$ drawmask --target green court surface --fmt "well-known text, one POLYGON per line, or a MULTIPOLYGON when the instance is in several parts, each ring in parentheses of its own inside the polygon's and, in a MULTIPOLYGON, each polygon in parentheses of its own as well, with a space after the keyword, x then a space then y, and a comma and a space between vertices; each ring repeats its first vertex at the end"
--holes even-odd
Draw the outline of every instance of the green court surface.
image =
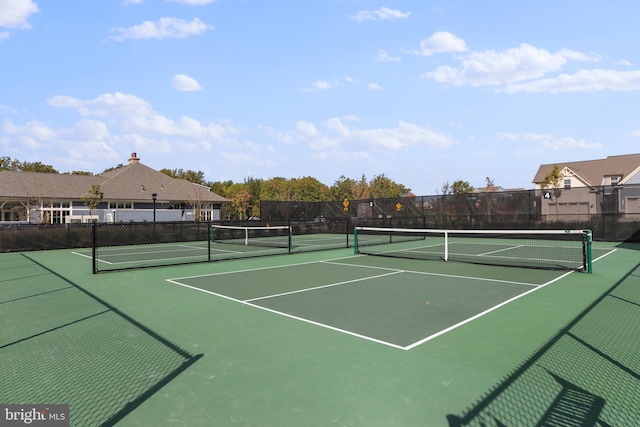
POLYGON ((354 255, 350 248, 166 267, 91 274, 91 261, 83 251, 72 250, 0 254, 0 373, 0 403, 70 403, 72 426, 431 426, 640 425, 640 289, 640 246, 595 242, 593 274, 354 255))

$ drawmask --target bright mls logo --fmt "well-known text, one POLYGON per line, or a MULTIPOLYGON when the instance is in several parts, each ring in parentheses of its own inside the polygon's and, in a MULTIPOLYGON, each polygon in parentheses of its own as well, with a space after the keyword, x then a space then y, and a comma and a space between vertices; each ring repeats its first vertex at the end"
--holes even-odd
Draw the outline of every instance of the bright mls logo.
POLYGON ((22 426, 26 425, 42 427, 69 427, 69 405, 60 404, 54 405, 30 405, 0 404, 0 427, 18 426, 22 426))

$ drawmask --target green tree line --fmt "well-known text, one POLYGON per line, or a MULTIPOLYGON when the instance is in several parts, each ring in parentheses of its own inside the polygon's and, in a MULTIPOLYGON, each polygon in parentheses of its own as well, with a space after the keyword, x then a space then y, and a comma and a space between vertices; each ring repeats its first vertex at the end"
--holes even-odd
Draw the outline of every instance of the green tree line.
POLYGON ((409 188, 381 174, 375 176, 369 181, 364 174, 358 179, 349 178, 342 176, 329 186, 310 176, 290 179, 279 177, 264 179, 248 177, 241 183, 237 183, 230 180, 213 182, 209 185, 212 191, 230 200, 230 203, 224 206, 223 216, 227 218, 244 219, 250 216, 260 216, 260 200, 317 202, 318 201, 332 201, 348 199, 386 198, 401 197, 411 195, 409 188))
MULTIPOLYGON (((297 178, 276 177, 267 179, 248 177, 242 182, 235 182, 231 180, 210 182, 205 180, 203 171, 163 168, 159 172, 176 179, 183 179, 198 184, 208 186, 214 192, 230 200, 223 208, 223 218, 246 219, 251 216, 260 216, 260 200, 316 202, 323 201, 376 199, 412 196, 411 189, 402 184, 396 182, 383 174, 377 175, 369 179, 363 174, 357 179, 341 176, 330 186, 310 176, 297 178)), ((6 157, 0 157, 0 170, 9 170, 29 172, 59 173, 53 166, 35 162, 24 162, 6 157)), ((453 194, 466 194, 474 192, 474 188, 466 181, 458 180, 451 183, 447 182, 437 191, 444 195, 453 194)), ((487 188, 495 188, 492 180, 487 176, 487 188)), ((70 174, 92 175, 92 172, 75 171, 70 174)), ((126 166, 121 164, 107 169, 103 173, 126 166)))
MULTIPOLYGON (((277 177, 266 179, 250 177, 245 178, 243 182, 235 182, 231 180, 210 182, 205 180, 204 172, 191 170, 165 168, 158 171, 168 176, 207 186, 214 192, 230 200, 230 203, 224 204, 224 218, 245 219, 251 215, 260 216, 259 208, 261 200, 294 201, 332 201, 348 199, 389 198, 408 196, 412 195, 409 188, 402 184, 396 182, 383 174, 377 175, 368 180, 364 174, 357 179, 340 176, 331 186, 327 185, 312 177, 289 178, 277 177)), ((53 166, 44 164, 40 162, 24 162, 8 157, 0 157, 0 170, 8 170, 28 172, 60 173, 53 166)), ((120 164, 114 167, 106 169, 103 173, 111 171, 126 166, 120 164)), ((94 175, 90 172, 75 171, 70 174, 94 175)))

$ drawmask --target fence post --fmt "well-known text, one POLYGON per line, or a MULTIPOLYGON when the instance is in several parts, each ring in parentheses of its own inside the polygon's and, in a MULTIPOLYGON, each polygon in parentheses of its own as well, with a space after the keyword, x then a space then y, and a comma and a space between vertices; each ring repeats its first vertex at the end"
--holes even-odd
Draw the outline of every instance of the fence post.
POLYGON ((97 252, 96 247, 97 249, 96 242, 96 228, 97 224, 94 222, 92 222, 92 272, 93 274, 97 274, 97 252))

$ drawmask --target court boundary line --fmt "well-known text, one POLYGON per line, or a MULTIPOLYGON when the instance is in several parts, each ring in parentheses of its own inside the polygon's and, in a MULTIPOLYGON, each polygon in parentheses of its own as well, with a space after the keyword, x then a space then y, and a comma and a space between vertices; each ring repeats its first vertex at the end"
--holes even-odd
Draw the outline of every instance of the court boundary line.
POLYGON ((411 344, 407 346, 406 350, 410 350, 431 340, 471 322, 485 315, 502 307, 507 304, 541 289, 575 272, 574 271, 570 271, 545 283, 535 287, 532 289, 502 302, 462 321, 448 327, 440 331, 411 344))
POLYGON ((209 273, 198 275, 186 276, 169 279, 165 279, 168 281, 173 280, 178 280, 222 275, 239 273, 257 271, 288 267, 304 265, 313 264, 321 262, 329 261, 333 261, 341 259, 345 259, 362 257, 365 255, 353 255, 344 257, 332 258, 327 260, 313 261, 307 261, 298 263, 277 265, 275 266, 260 267, 247 269, 213 273, 209 273))
POLYGON ((283 296, 289 295, 322 289, 337 286, 344 285, 352 283, 385 277, 401 273, 407 273, 408 271, 401 270, 397 270, 388 273, 345 281, 339 282, 308 288, 301 289, 277 294, 273 294, 255 298, 251 298, 243 301, 250 302, 273 298, 277 298, 283 296))
POLYGON ((397 270, 408 273, 425 275, 468 280, 483 281, 530 286, 539 286, 542 284, 537 284, 522 282, 502 280, 500 279, 484 278, 473 276, 463 276, 441 273, 425 272, 412 270, 400 269, 396 269, 389 267, 372 266, 351 264, 335 262, 327 260, 328 261, 318 261, 321 263, 358 267, 378 269, 398 271, 397 270))
MULTIPOLYGON (((425 343, 454 330, 510 303, 566 277, 576 271, 569 271, 545 283, 533 285, 521 282, 502 281, 498 279, 485 279, 481 278, 449 275, 439 273, 419 272, 408 270, 394 269, 387 267, 367 266, 337 262, 343 260, 362 257, 365 255, 354 255, 344 257, 332 258, 323 260, 254 268, 180 277, 164 280, 173 284, 218 297, 247 306, 334 331, 401 350, 408 351, 425 343), (390 274, 405 273, 415 273, 428 275, 480 280, 533 286, 533 288, 513 297, 457 323, 428 336, 405 346, 395 344, 340 328, 265 307, 252 303, 256 299, 242 300, 187 284, 178 281, 181 280, 264 270, 313 264, 319 263, 332 264, 338 264, 351 267, 392 270, 390 274)), ((594 260, 594 262, 614 253, 617 249, 613 249, 594 260)), ((373 279, 382 276, 378 275, 349 281, 343 283, 373 279)), ((315 288, 308 288, 293 292, 303 292, 315 288)), ((324 287, 339 285, 335 283, 321 286, 324 287)), ((277 296, 274 294, 260 299, 277 296)))
POLYGON ((575 271, 567 272, 543 284, 533 284, 495 279, 489 279, 467 276, 450 275, 439 273, 422 272, 402 269, 395 269, 388 267, 369 266, 336 262, 345 259, 362 257, 362 255, 353 256, 324 260, 257 268, 184 277, 164 280, 170 283, 218 297, 247 306, 307 323, 394 348, 408 351, 446 333, 450 332, 503 306, 567 276, 575 271), (420 274, 443 277, 447 277, 470 280, 495 282, 509 284, 532 286, 533 288, 489 308, 457 323, 419 340, 405 346, 396 344, 347 330, 266 307, 252 303, 255 301, 336 286, 383 277, 400 273, 420 274), (286 267, 298 266, 309 264, 331 264, 351 267, 390 270, 389 273, 364 277, 356 279, 276 294, 243 300, 231 297, 223 294, 180 282, 180 280, 198 278, 237 273, 242 273, 286 267))
POLYGON ((176 281, 172 279, 166 279, 166 281, 177 285, 208 294, 241 304, 247 306, 303 322, 352 336, 398 349, 405 350, 407 349, 405 347, 378 339, 333 326, 297 316, 248 302, 250 300, 241 300, 211 291, 176 281))
MULTIPOLYGON (((425 343, 435 338, 451 331, 463 325, 479 318, 499 308, 520 298, 530 294, 559 280, 564 278, 571 274, 577 272, 572 270, 567 272, 560 276, 534 288, 528 291, 511 298, 499 304, 473 316, 427 337, 408 346, 405 350, 409 350, 425 343)), ((614 249, 604 254, 591 262, 595 262, 617 251, 617 249, 614 249)))

